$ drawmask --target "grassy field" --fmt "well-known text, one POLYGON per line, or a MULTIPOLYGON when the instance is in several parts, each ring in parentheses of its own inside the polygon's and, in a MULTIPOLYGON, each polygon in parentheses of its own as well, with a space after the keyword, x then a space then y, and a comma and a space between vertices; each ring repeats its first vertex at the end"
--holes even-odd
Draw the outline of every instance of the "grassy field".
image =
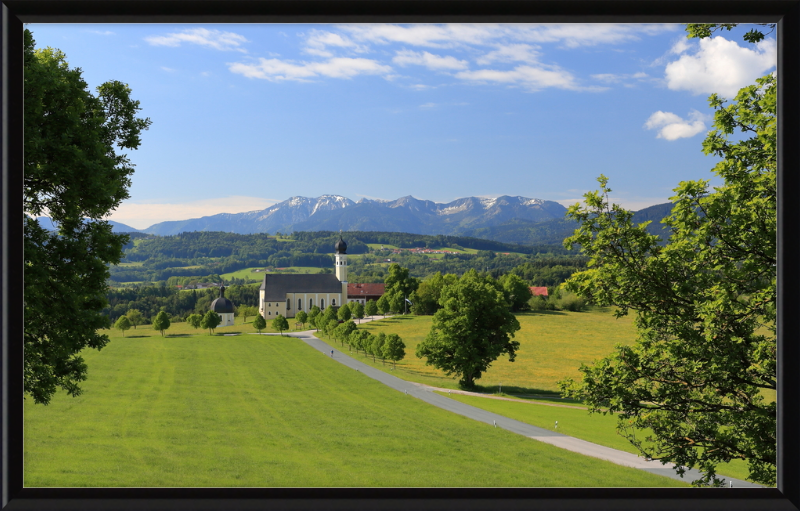
MULTIPOLYGON (((255 267, 251 268, 247 268, 219 275, 224 279, 238 278, 239 279, 255 279, 262 280, 264 275, 263 267, 255 267), (257 268, 261 272, 254 272, 257 268)), ((291 272, 279 271, 274 271, 269 273, 317 273, 322 269, 317 267, 306 267, 296 266, 286 268, 294 271, 291 272)))
MULTIPOLYGON (((681 482, 575 454, 444 411, 390 389, 342 365, 293 338, 255 335, 225 336, 196 333, 184 323, 169 328, 174 335, 164 338, 147 326, 128 331, 124 340, 117 332, 104 350, 84 352, 90 376, 82 385, 84 393, 75 399, 59 393, 48 406, 34 405, 30 399, 25 402, 24 483, 26 487, 169 486, 311 486, 417 487, 468 486, 508 487, 531 486, 684 486, 681 482)), ((250 328, 246 325, 216 330, 219 334, 250 328)))
MULTIPOLYGON (((507 393, 550 393, 558 391, 557 381, 566 377, 580 377, 578 369, 581 363, 587 364, 610 353, 616 344, 631 344, 635 338, 635 330, 631 317, 615 319, 609 309, 596 309, 586 312, 571 312, 547 311, 517 314, 521 327, 514 338, 521 343, 515 361, 511 364, 506 357, 501 357, 491 365, 489 369, 477 383, 484 390, 494 392, 501 383, 507 393)), ((417 344, 422 341, 429 331, 432 323, 432 316, 393 316, 365 324, 359 327, 373 332, 398 333, 406 345, 406 358, 398 363, 396 376, 413 381, 446 388, 457 388, 457 381, 431 366, 426 366, 423 359, 419 359, 414 355, 417 344)), ((369 363, 379 368, 384 368, 379 359, 376 365, 369 358, 369 363)))
MULTIPOLYGON (((589 415, 585 409, 580 409, 552 406, 546 406, 529 401, 506 401, 466 395, 450 394, 450 398, 536 426, 630 453, 638 454, 637 450, 623 437, 616 433, 617 417, 610 415, 595 414, 589 415), (558 429, 554 426, 558 420, 558 429)), ((734 460, 729 463, 718 466, 718 474, 745 480, 748 474, 747 464, 741 460, 734 460)), ((644 439, 651 431, 637 431, 637 437, 644 439)))

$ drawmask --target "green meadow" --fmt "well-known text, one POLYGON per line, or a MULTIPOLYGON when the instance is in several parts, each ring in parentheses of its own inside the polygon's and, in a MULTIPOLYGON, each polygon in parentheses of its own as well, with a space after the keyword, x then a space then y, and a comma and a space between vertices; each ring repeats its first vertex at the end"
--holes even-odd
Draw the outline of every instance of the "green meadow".
MULTIPOLYGON (((251 268, 247 268, 219 275, 226 280, 233 278, 244 279, 255 279, 262 280, 264 275, 263 267, 255 267, 251 268), (258 272, 252 270, 262 270, 258 272)), ((284 270, 292 270, 290 271, 274 271, 269 273, 318 273, 322 268, 314 267, 306 267, 296 266, 294 267, 288 267, 284 270)))
MULTIPOLYGON (((616 344, 631 344, 637 336, 631 317, 615 318, 608 308, 595 308, 586 312, 541 311, 516 314, 521 327, 514 339, 521 343, 515 361, 510 363, 505 355, 495 361, 477 383, 482 390, 495 392, 501 384, 504 391, 514 394, 558 393, 557 382, 566 377, 578 378, 582 374, 578 370, 581 363, 588 364, 611 353, 616 344)), ((440 370, 425 365, 425 361, 414 356, 416 347, 425 337, 431 328, 432 316, 397 315, 367 323, 359 327, 373 332, 398 333, 406 345, 406 358, 397 363, 396 376, 412 381, 445 388, 458 388, 456 379, 447 376, 440 370)), ((370 356, 368 362, 378 368, 389 370, 391 366, 384 366, 379 360, 374 364, 370 356)))
MULTIPOLYGON (((589 415, 586 409, 582 407, 552 406, 553 402, 545 404, 531 400, 501 400, 468 395, 450 394, 450 398, 464 403, 536 426, 630 453, 639 454, 627 439, 617 433, 617 417, 612 415, 593 414, 589 415), (558 427, 554 424, 558 420, 558 427)), ((733 460, 729 463, 721 465, 717 469, 719 474, 744 480, 748 475, 747 463, 741 460, 733 460)), ((637 438, 644 439, 651 431, 637 431, 637 438)))
POLYGON ((25 487, 192 487, 215 486, 258 487, 396 487, 686 486, 681 482, 572 453, 435 408, 351 370, 292 337, 223 334, 238 331, 253 332, 250 325, 217 329, 217 336, 199 332, 184 324, 175 324, 166 338, 142 325, 122 336, 116 331, 103 351, 87 350, 83 355, 90 369, 83 394, 75 399, 60 392, 47 407, 25 401, 24 436, 25 487))

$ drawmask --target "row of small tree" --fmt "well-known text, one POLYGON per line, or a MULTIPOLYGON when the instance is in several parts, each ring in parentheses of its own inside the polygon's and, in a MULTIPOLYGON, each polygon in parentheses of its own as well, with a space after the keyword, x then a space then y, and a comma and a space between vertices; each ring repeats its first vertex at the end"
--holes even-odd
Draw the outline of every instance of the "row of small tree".
MULTIPOLYGON (((132 327, 136 328, 137 325, 143 323, 143 318, 140 312, 135 309, 130 309, 127 314, 122 316, 115 322, 114 327, 122 331, 123 336, 124 338, 124 332, 132 327)), ((152 323, 153 329, 161 332, 162 336, 164 336, 164 332, 169 328, 171 323, 169 314, 164 311, 160 311, 154 318, 152 323)))
POLYGON ((346 343, 351 353, 354 349, 357 353, 363 353, 364 357, 372 355, 374 362, 378 356, 384 364, 386 360, 391 360, 396 368, 396 362, 405 358, 405 344, 397 334, 386 334, 382 332, 377 335, 365 330, 359 330, 351 319, 340 324, 338 321, 326 323, 320 331, 338 341, 343 347, 346 343))

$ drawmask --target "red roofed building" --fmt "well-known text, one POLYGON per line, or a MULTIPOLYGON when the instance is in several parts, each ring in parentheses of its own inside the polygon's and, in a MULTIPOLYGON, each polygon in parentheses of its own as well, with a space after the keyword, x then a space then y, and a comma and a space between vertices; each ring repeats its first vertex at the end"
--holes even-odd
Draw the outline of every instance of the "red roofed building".
POLYGON ((548 296, 548 292, 547 287, 529 287, 530 291, 533 296, 548 296))
POLYGON ((369 300, 373 300, 377 301, 385 292, 385 284, 381 283, 348 283, 347 292, 347 296, 348 302, 360 302, 363 306, 369 300))

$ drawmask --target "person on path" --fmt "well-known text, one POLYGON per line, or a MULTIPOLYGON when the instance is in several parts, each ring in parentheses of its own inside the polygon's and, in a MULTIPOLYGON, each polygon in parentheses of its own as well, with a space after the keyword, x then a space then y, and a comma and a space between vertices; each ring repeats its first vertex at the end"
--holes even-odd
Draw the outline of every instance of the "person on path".
POLYGON ((333 357, 334 351, 335 350, 331 350, 331 357, 333 357))

